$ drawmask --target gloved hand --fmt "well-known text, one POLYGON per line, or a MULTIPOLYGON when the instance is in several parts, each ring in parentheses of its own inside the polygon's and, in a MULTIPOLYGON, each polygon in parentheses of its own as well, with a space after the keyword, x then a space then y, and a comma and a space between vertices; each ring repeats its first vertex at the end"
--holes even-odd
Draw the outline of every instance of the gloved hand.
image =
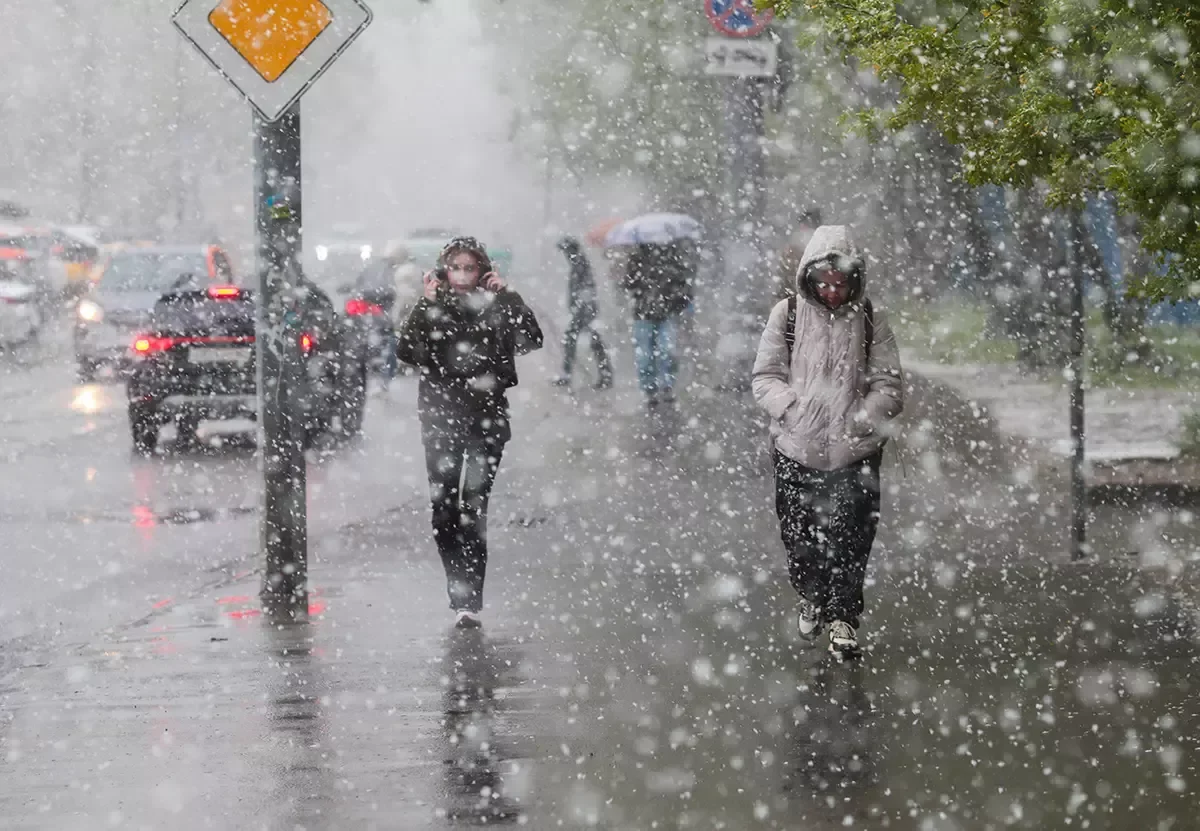
POLYGON ((875 431, 869 416, 865 410, 859 410, 847 421, 847 433, 850 438, 857 439, 861 439, 871 436, 875 431))

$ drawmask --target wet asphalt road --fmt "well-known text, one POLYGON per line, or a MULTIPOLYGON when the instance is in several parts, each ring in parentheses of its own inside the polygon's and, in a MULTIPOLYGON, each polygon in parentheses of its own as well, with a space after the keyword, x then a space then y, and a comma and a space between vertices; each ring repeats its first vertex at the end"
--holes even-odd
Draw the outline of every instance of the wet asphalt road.
POLYGON ((428 530, 411 380, 372 402, 364 440, 333 451, 311 466, 313 622, 281 629, 263 624, 254 599, 255 466, 245 445, 141 459, 130 456, 118 386, 74 386, 68 367, 51 354, 44 363, 0 374, 8 404, 0 426, 4 598, 0 612, 0 794, 0 828, 438 828, 501 824, 529 827, 668 828, 1188 828, 1197 814, 1194 580, 1188 566, 1150 570, 1127 558, 1092 566, 1044 565, 1057 533, 1020 476, 979 475, 957 441, 970 417, 943 400, 914 403, 934 424, 911 440, 931 450, 887 495, 888 520, 872 575, 864 632, 872 648, 859 664, 841 665, 797 643, 753 416, 726 396, 695 393, 679 423, 647 420, 628 391, 568 399, 539 385, 550 366, 544 355, 524 364, 514 440, 494 499, 486 626, 482 633, 454 632, 428 530))

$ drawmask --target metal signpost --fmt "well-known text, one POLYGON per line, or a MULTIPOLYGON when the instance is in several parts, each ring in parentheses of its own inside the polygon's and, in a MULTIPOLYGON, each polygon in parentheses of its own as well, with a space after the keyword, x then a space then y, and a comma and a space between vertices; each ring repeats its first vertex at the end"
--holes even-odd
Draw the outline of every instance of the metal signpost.
POLYGON ((370 24, 373 15, 362 0, 185 0, 174 13, 173 24, 255 108, 255 191, 259 294, 256 329, 260 465, 264 481, 259 542, 266 562, 262 598, 267 609, 293 620, 307 616, 307 555, 306 468, 303 431, 297 405, 304 379, 296 314, 289 308, 297 294, 302 242, 302 202, 300 98, 370 24))
POLYGON ((720 36, 706 41, 706 74, 730 76, 725 86, 725 131, 724 152, 727 157, 726 220, 723 235, 723 257, 732 294, 734 355, 730 369, 730 386, 739 389, 747 386, 750 372, 745 359, 752 360, 757 319, 754 313, 755 277, 764 259, 761 237, 766 197, 766 163, 762 140, 765 134, 765 83, 775 75, 778 60, 777 45, 770 39, 754 39, 766 31, 773 19, 773 12, 757 13, 752 0, 705 0, 705 13, 720 36))

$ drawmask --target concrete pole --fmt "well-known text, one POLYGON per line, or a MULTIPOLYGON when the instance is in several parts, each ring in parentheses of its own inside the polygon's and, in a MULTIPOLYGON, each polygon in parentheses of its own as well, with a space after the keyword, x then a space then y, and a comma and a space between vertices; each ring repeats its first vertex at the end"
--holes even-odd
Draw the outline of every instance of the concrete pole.
POLYGON ((296 295, 302 247, 301 148, 300 107, 298 102, 276 122, 268 122, 255 115, 255 188, 259 283, 256 329, 257 386, 259 402, 258 439, 264 485, 260 527, 260 545, 266 562, 261 596, 267 611, 284 620, 301 620, 307 617, 307 559, 306 462, 304 454, 304 431, 299 404, 304 380, 298 321, 289 300, 296 295))

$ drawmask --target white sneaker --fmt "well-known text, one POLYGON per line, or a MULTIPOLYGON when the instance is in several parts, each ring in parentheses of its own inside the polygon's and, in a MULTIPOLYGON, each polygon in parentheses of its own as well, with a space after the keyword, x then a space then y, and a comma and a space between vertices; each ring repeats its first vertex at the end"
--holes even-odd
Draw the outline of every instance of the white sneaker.
POLYGON ((456 618, 456 627, 460 629, 471 629, 480 628, 482 624, 480 616, 478 613, 466 610, 458 610, 456 618))
POLYGON ((859 652, 859 646, 856 636, 856 631, 850 624, 844 621, 837 620, 831 623, 829 629, 829 652, 844 658, 855 657, 859 652))
POLYGON ((801 597, 798 619, 798 628, 801 638, 810 642, 820 635, 822 628, 821 611, 815 604, 801 597))

